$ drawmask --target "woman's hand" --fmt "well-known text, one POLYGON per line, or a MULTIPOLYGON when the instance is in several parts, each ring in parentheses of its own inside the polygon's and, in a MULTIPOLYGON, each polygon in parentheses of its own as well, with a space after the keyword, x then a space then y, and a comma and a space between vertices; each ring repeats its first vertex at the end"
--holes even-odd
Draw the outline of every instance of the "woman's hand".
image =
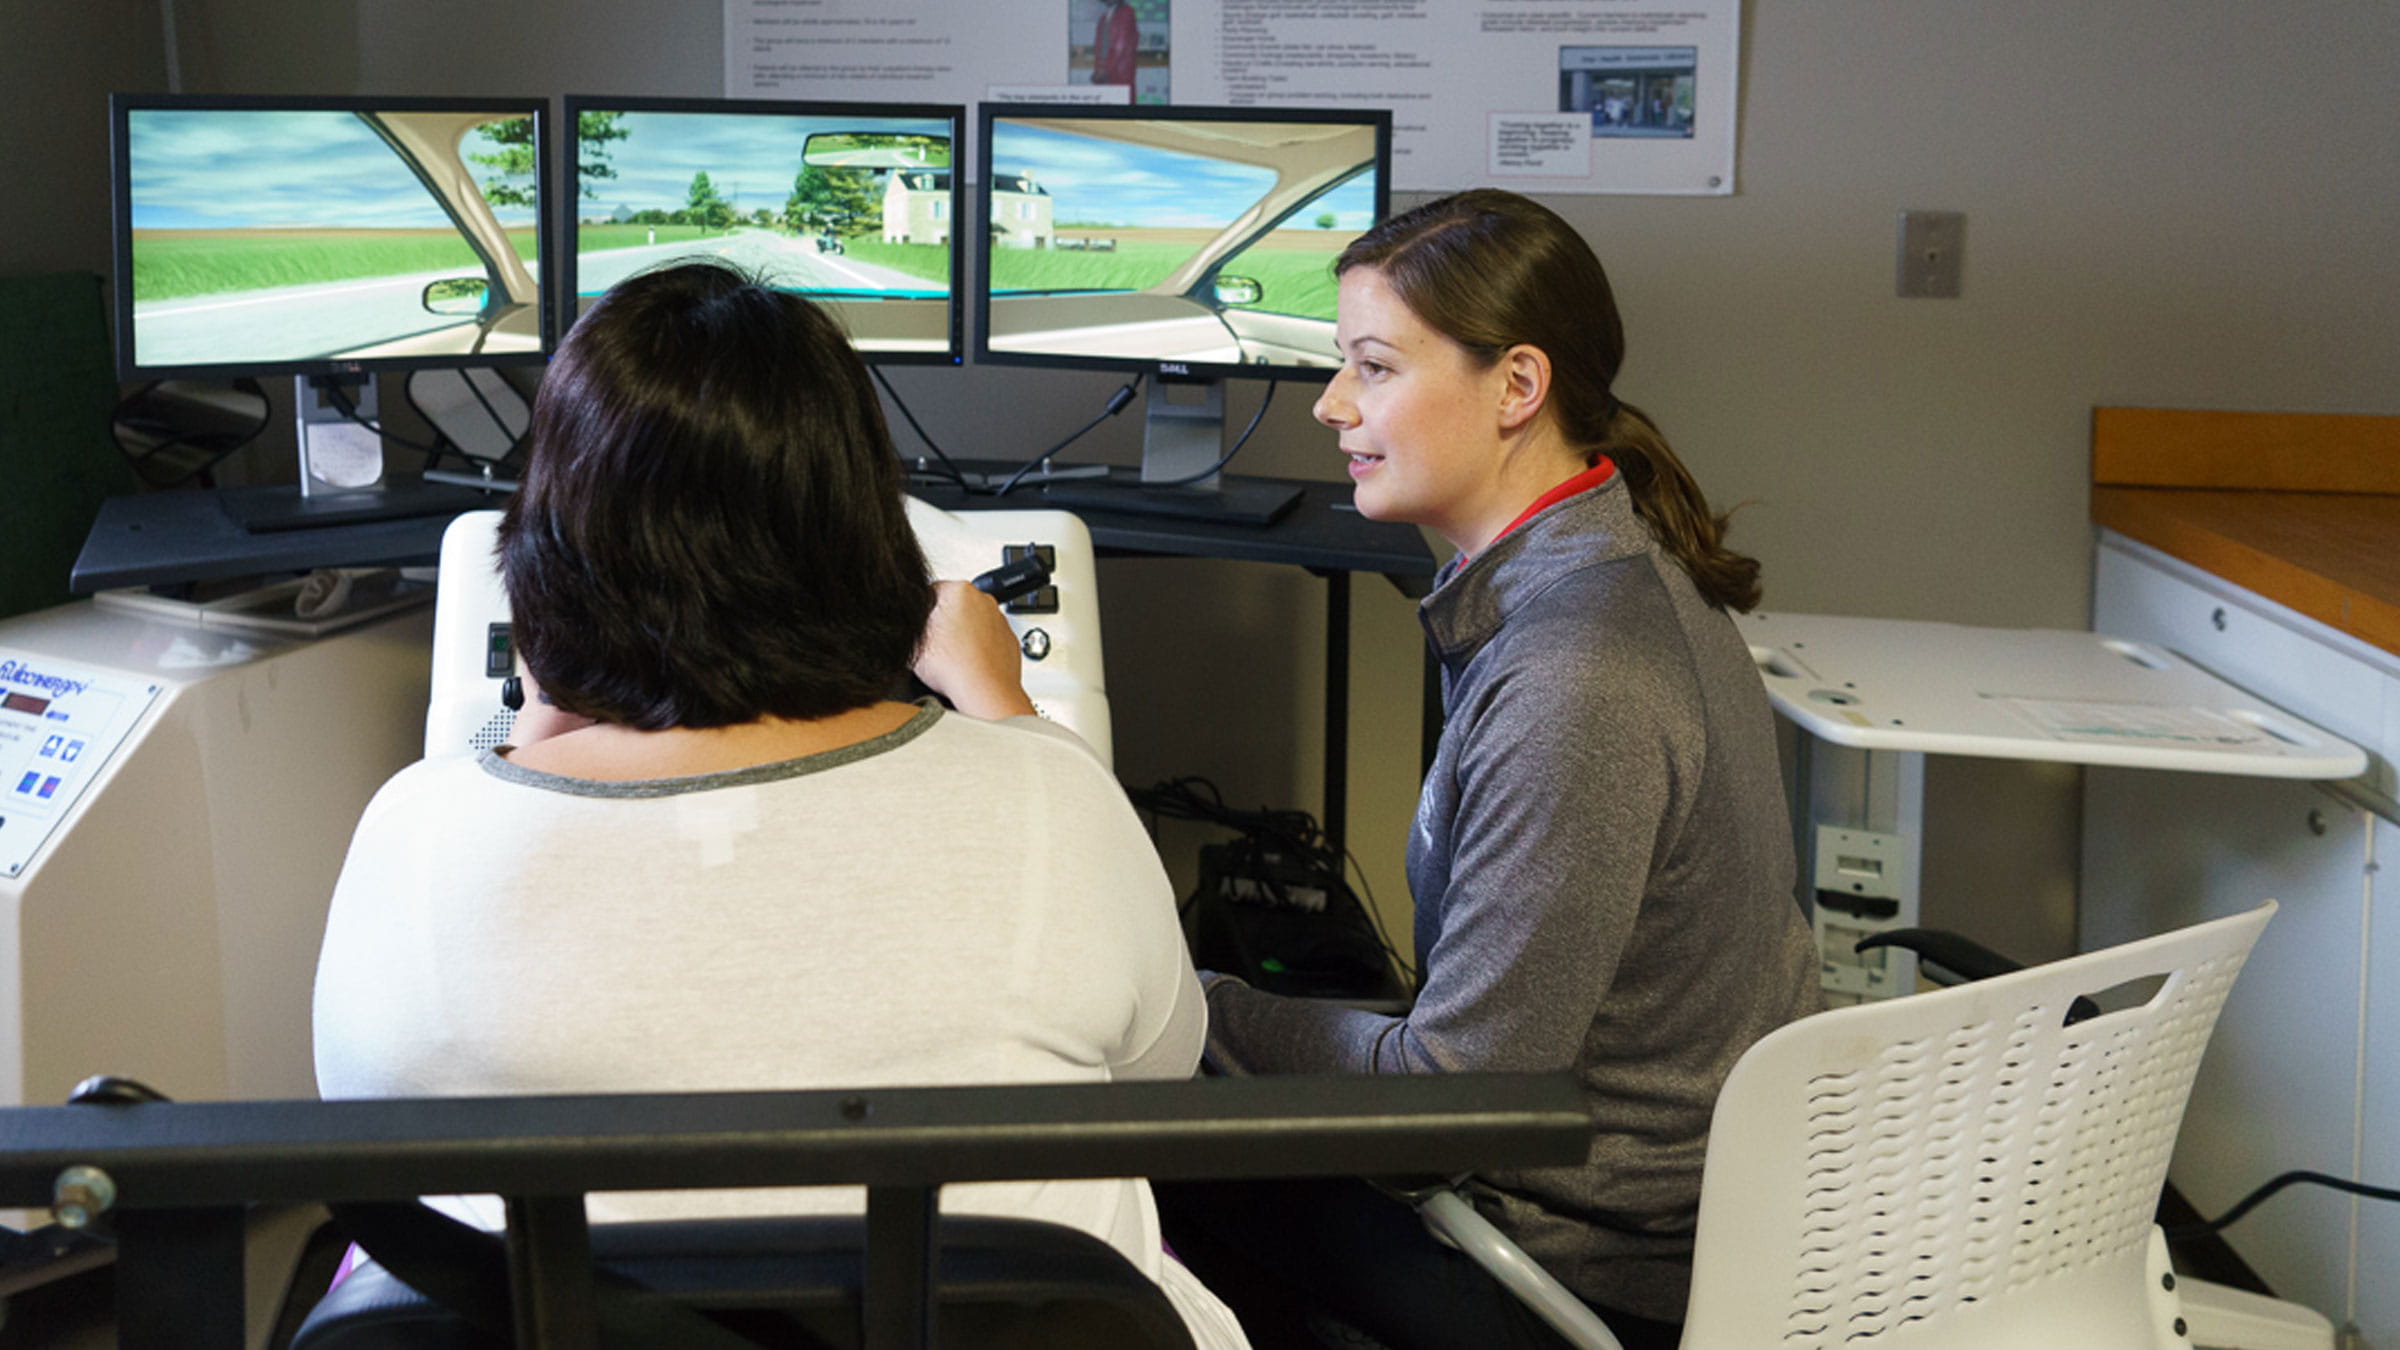
POLYGON ((936 584, 936 603, 913 669, 917 678, 961 712, 989 720, 1035 713, 1034 706, 1022 687, 1019 645, 997 602, 963 581, 941 581, 936 584))

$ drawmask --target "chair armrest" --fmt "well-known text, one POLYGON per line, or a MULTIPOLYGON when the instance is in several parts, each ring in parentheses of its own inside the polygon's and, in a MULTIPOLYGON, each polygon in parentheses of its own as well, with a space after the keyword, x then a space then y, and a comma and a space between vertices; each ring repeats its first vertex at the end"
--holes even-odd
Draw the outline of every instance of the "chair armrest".
POLYGON ((1434 1236, 1461 1251, 1523 1302, 1578 1350, 1623 1350, 1621 1343, 1589 1308, 1475 1210, 1458 1190, 1445 1188, 1432 1193, 1417 1207, 1420 1216, 1434 1236))

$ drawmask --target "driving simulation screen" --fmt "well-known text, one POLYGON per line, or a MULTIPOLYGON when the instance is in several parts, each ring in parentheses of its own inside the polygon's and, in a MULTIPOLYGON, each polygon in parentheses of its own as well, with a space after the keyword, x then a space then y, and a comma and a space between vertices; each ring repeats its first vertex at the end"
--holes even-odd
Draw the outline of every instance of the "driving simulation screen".
POLYGON ((676 259, 709 254, 735 263, 776 287, 805 294, 829 308, 869 359, 955 361, 961 349, 953 288, 957 191, 951 161, 964 111, 947 107, 576 99, 566 104, 576 138, 573 178, 574 247, 569 267, 578 311, 627 275, 676 259))
POLYGON ((538 360, 544 344, 539 274, 541 116, 535 105, 469 106, 399 101, 351 106, 181 103, 121 103, 116 119, 120 363, 130 372, 235 370, 249 374, 322 370, 345 363, 538 360))
POLYGON ((979 296, 984 318, 979 354, 1051 364, 1115 364, 1193 374, 1328 369, 1341 364, 1333 338, 1336 288, 1330 265, 1343 248, 1379 219, 1388 201, 1388 115, 1182 109, 1163 111, 1022 106, 984 109, 985 175, 980 204, 991 229, 979 296))

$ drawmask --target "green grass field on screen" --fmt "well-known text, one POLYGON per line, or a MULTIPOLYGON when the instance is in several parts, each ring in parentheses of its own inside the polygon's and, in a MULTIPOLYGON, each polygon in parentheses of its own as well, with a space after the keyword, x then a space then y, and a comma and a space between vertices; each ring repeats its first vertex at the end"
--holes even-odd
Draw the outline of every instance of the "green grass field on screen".
MULTIPOLYGON (((1142 290, 1156 284, 1193 253, 1187 244, 1148 245, 1125 240, 1112 252, 1041 249, 996 249, 992 266, 994 291, 1142 290)), ((1336 285, 1330 269, 1333 253, 1310 249, 1254 248, 1227 263, 1221 274, 1251 277, 1262 285, 1262 302, 1245 308, 1331 321, 1335 316, 1336 285)))
MULTIPOLYGON (((466 241, 453 230, 367 232, 291 230, 179 232, 158 231, 138 233, 133 246, 134 294, 139 302, 426 272, 451 271, 482 275, 482 264, 466 241)), ((527 228, 507 232, 518 255, 530 262, 537 257, 538 231, 527 228)))
POLYGON ((845 256, 869 264, 884 267, 946 286, 949 281, 950 252, 946 245, 886 243, 871 236, 844 240, 845 256))
POLYGON ((721 236, 731 232, 693 224, 652 224, 577 224, 576 243, 579 252, 592 253, 651 244, 679 243, 721 236))

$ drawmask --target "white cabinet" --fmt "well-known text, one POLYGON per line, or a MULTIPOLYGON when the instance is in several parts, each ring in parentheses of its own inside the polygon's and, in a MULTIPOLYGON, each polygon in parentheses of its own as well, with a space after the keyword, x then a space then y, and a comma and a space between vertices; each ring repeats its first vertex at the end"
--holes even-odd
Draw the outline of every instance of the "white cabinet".
MULTIPOLYGON (((2282 902, 2235 985, 2197 1077, 2169 1176, 2205 1216, 2221 1213, 2259 1183, 2292 1168, 2348 1175, 2355 1127, 2350 1106, 2357 1059, 2360 976, 2354 952, 2364 902, 2369 817, 2313 784, 2093 767, 2086 772, 2080 946, 2089 950, 2245 910, 2268 897, 2282 902)), ((2229 1230, 2227 1239, 2279 1294, 2335 1317, 2347 1306, 2349 1253, 2348 1197, 2314 1187, 2287 1190, 2229 1230)))
MULTIPOLYGON (((2199 1075, 2170 1176, 2202 1213, 2214 1215, 2282 1170, 2300 1168, 2390 1185, 2400 1172, 2400 832, 2378 812, 2390 805, 2391 709, 2400 708, 2400 660, 2137 544, 2103 533, 2096 572, 2094 630, 2167 646, 2238 686, 2369 748, 2374 760, 2361 792, 2294 782, 2096 769, 2086 773, 2079 941, 2088 949, 2247 908, 2270 896, 2283 903, 2234 989, 2199 1075)), ((2285 1190, 2226 1233, 2227 1240, 2282 1295, 2359 1326, 2365 1347, 2400 1350, 2400 1206, 2359 1202, 2321 1187, 2285 1190)))
MULTIPOLYGON (((2363 1023, 2365 1050, 2361 1088, 2361 1140, 2359 1177, 2378 1186, 2400 1186, 2400 826, 2379 817, 2373 827, 2374 868, 2370 893, 2370 916, 2379 920, 2368 933, 2363 964, 2370 971, 2363 1023)), ((2354 1266, 2357 1322, 2364 1345, 2385 1350, 2400 1346, 2400 1204, 2368 1201, 2358 1204, 2358 1259, 2354 1266)))

